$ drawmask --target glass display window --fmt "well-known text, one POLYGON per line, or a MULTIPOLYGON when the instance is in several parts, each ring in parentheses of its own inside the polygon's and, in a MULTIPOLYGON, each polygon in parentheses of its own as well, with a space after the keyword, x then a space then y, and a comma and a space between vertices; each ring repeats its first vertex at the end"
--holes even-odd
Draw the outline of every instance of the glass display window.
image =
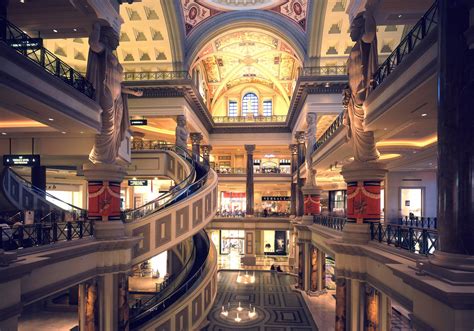
POLYGON ((221 238, 220 241, 220 254, 223 255, 233 254, 238 255, 242 255, 246 253, 244 249, 245 245, 245 230, 221 230, 220 233, 221 238))
POLYGON ((403 217, 407 216, 412 218, 415 217, 419 217, 423 216, 423 188, 400 188, 401 215, 399 216, 403 217))
POLYGON ((287 237, 287 231, 277 231, 265 230, 263 234, 264 254, 269 255, 286 255, 287 253, 288 242, 287 237))

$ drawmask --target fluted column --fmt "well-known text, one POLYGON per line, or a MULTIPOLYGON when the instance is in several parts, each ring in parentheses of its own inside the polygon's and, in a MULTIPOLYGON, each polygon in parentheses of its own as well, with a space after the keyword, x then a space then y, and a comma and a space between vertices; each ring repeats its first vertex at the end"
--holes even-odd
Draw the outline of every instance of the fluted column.
POLYGON ((200 145, 203 138, 203 135, 199 132, 192 132, 191 131, 190 136, 192 143, 192 152, 193 158, 197 161, 199 161, 200 149, 200 145))
POLYGON ((299 131, 295 134, 295 138, 297 141, 297 161, 298 159, 297 168, 297 199, 296 216, 301 217, 304 213, 304 198, 302 188, 304 185, 304 179, 301 177, 300 170, 301 165, 303 165, 305 161, 305 131, 299 131))
POLYGON ((253 153, 255 150, 256 145, 245 145, 245 149, 247 153, 247 158, 246 181, 246 215, 250 216, 254 214, 254 187, 253 164, 253 153))
POLYGON ((291 192, 290 211, 290 215, 296 216, 297 199, 297 182, 293 182, 293 176, 297 173, 298 153, 297 144, 290 144, 289 146, 291 153, 291 174, 292 178, 291 185, 291 192))
POLYGON ((212 146, 210 145, 202 145, 201 147, 203 158, 209 161, 210 155, 211 150, 212 152, 212 146))

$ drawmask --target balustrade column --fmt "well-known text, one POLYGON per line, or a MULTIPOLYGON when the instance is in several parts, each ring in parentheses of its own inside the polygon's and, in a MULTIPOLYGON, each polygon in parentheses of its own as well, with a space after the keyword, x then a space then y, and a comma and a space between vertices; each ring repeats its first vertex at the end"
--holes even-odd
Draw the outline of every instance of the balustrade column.
POLYGON ((246 216, 250 216, 254 215, 254 184, 253 157, 253 153, 256 147, 255 145, 245 145, 245 149, 247 153, 247 157, 246 180, 246 216))
POLYGON ((304 185, 304 180, 301 176, 301 172, 300 167, 304 164, 305 160, 305 131, 298 131, 295 135, 297 142, 297 152, 298 157, 297 170, 297 201, 296 216, 301 217, 304 215, 304 198, 302 188, 304 185))
POLYGON ((210 153, 212 150, 212 146, 210 145, 202 145, 201 147, 204 160, 205 159, 209 162, 210 157, 210 153))
POLYGON ((199 161, 200 150, 200 146, 201 142, 203 139, 203 135, 199 132, 192 132, 191 131, 190 136, 192 143, 192 152, 193 158, 197 161, 199 161))
POLYGON ((466 1, 438 0, 438 7, 439 22, 438 29, 438 115, 438 221, 439 247, 430 263, 435 265, 455 269, 474 271, 474 242, 473 238, 474 228, 474 192, 473 188, 474 158, 474 137, 472 133, 474 120, 474 68, 474 58, 471 51, 474 46, 474 23, 470 23, 470 10, 472 18, 474 3, 466 1))
POLYGON ((290 213, 291 217, 296 215, 297 200, 297 182, 294 181, 294 175, 297 175, 298 153, 297 144, 290 144, 289 146, 291 153, 291 187, 290 213))

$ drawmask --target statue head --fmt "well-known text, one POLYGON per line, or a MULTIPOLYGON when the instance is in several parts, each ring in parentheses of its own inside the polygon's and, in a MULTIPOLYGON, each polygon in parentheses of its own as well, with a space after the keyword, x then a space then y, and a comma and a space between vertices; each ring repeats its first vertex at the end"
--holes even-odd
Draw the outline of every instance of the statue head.
POLYGON ((306 117, 306 121, 308 126, 311 126, 316 123, 316 114, 314 113, 307 113, 306 117))
POLYGON ((177 118, 177 123, 179 127, 185 127, 186 125, 186 117, 183 115, 178 115, 177 118))
POLYGON ((362 37, 364 33, 365 29, 365 23, 364 12, 361 12, 354 18, 351 24, 350 29, 350 34, 351 40, 355 42, 359 41, 362 37))
POLYGON ((114 29, 108 26, 102 26, 101 29, 100 36, 100 40, 103 44, 108 46, 111 50, 115 50, 118 47, 119 43, 119 38, 117 34, 114 29))

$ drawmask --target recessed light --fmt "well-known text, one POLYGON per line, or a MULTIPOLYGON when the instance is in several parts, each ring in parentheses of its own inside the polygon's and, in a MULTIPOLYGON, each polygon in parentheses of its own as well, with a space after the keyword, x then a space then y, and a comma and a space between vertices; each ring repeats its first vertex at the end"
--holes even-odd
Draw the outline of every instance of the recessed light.
POLYGON ((5 132, 0 133, 3 135, 7 135, 7 133, 5 132))
POLYGON ((82 131, 80 131, 80 134, 84 134, 84 132, 82 131))
POLYGON ((430 162, 429 165, 430 166, 432 166, 434 164, 430 162))
POLYGON ((422 117, 426 117, 427 115, 427 113, 422 113, 421 115, 422 117))
POLYGON ((20 0, 20 3, 25 3, 25 0, 20 0))
POLYGON ((66 132, 64 131, 60 132, 63 134, 66 134, 66 132))
POLYGON ((326 88, 329 88, 330 86, 329 82, 328 81, 325 85, 326 88))
POLYGON ((400 14, 399 13, 398 18, 402 18, 403 16, 404 15, 400 14))
POLYGON ((49 121, 54 121, 54 119, 52 118, 48 118, 49 121))
POLYGON ((416 154, 417 152, 418 151, 413 151, 413 154, 416 154))
POLYGON ((58 30, 54 29, 53 28, 53 32, 58 33, 58 30))
POLYGON ((388 129, 389 128, 384 128, 384 131, 387 131, 388 129))
POLYGON ((77 32, 77 29, 75 28, 72 30, 75 32, 77 32))

